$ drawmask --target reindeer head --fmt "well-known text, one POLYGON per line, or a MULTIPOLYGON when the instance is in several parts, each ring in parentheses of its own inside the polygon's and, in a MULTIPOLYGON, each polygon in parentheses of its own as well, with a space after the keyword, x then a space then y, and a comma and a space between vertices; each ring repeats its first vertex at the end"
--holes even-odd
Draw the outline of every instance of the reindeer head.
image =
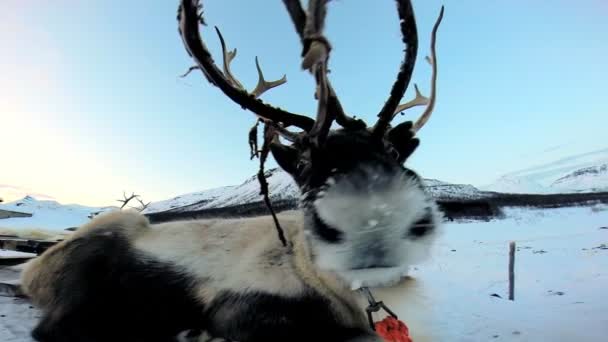
POLYGON ((317 85, 314 97, 318 100, 316 120, 271 106, 258 99, 263 92, 286 82, 285 75, 280 81, 266 82, 256 57, 259 79, 257 87, 250 94, 230 72, 230 63, 236 54, 236 50, 228 51, 220 31, 216 28, 222 44, 224 66, 223 71, 216 66, 200 35, 199 24, 203 22, 199 0, 182 0, 178 15, 180 31, 185 47, 197 64, 190 69, 200 69, 210 82, 236 103, 253 112, 265 125, 265 151, 270 150, 278 164, 294 178, 302 193, 301 206, 305 212, 306 228, 316 264, 321 269, 335 272, 354 287, 386 283, 398 280, 421 252, 425 252, 439 222, 440 215, 433 200, 424 190, 421 178, 413 171, 402 165, 420 144, 415 134, 426 123, 434 108, 436 75, 435 36, 443 15, 443 7, 432 33, 430 57, 426 59, 432 67, 431 94, 429 98, 424 97, 415 85, 416 98, 406 103, 399 104, 409 84, 416 60, 418 47, 417 30, 412 4, 407 0, 396 0, 403 40, 406 45, 405 56, 388 99, 379 112, 377 122, 372 126, 345 113, 328 78, 328 63, 331 46, 323 34, 327 0, 310 0, 307 13, 298 0, 283 0, 303 45, 302 68, 314 75, 317 85), (396 115, 410 108, 426 104, 426 110, 416 122, 408 121, 392 127, 391 123, 396 115), (332 130, 330 126, 335 122, 341 127, 332 130), (291 127, 298 128, 299 132, 291 131, 291 127), (290 143, 285 145, 280 138, 290 143))

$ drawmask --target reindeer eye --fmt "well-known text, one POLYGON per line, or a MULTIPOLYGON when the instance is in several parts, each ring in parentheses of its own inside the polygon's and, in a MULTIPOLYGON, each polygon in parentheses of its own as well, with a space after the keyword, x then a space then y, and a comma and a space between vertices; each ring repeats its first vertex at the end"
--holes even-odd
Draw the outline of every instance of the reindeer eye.
POLYGON ((313 232, 319 237, 329 243, 340 243, 343 239, 343 233, 335 228, 331 227, 323 222, 315 212, 314 217, 314 227, 313 232))
POLYGON ((405 237, 414 238, 412 239, 420 238, 426 235, 435 228, 431 214, 431 212, 424 216, 424 217, 413 224, 409 229, 405 237))
POLYGON ((301 174, 304 171, 308 164, 308 162, 304 160, 299 160, 296 166, 296 171, 301 174))

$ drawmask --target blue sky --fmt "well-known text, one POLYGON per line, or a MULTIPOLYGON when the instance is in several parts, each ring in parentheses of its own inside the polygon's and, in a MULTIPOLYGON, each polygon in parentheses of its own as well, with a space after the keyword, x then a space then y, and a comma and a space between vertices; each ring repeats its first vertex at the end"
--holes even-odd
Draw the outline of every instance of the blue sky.
MULTIPOLYGON (((255 172, 258 162, 248 160, 247 132, 253 121, 253 115, 231 102, 197 72, 182 80, 178 76, 192 64, 177 33, 176 1, 147 1, 5 0, 0 15, 0 41, 3 46, 0 62, 0 134, 5 150, 0 167, 0 183, 23 187, 55 196, 59 201, 101 205, 110 204, 124 191, 138 191, 146 200, 158 200, 188 192, 239 182, 255 172)), ((606 45, 608 6, 601 0, 574 1, 533 1, 414 1, 421 43, 414 80, 428 95, 430 70, 423 58, 428 51, 430 31, 442 3, 447 7, 438 36, 438 103, 433 117, 420 133, 422 143, 409 165, 426 177, 478 185, 489 183, 501 174, 567 155, 606 147, 608 121, 606 45)), ((330 3, 326 34, 332 42, 331 80, 346 110, 371 123, 385 101, 403 56, 394 1, 337 0, 330 3)), ((287 75, 288 83, 265 94, 263 100, 299 113, 315 114, 312 77, 299 69, 301 47, 281 1, 205 0, 207 27, 204 37, 220 63, 219 42, 211 26, 219 25, 230 48, 239 49, 231 70, 251 90, 258 81, 253 58, 258 55, 268 80, 287 75)), ((407 117, 414 119, 422 110, 412 110, 407 117)))

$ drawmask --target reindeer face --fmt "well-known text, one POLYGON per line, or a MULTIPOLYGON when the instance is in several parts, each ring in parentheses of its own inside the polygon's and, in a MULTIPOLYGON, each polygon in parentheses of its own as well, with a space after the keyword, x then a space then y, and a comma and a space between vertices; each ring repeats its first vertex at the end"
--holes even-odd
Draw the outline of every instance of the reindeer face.
POLYGON ((317 267, 337 274, 354 288, 387 284, 400 279, 407 271, 409 266, 424 257, 435 234, 440 217, 433 199, 426 194, 421 179, 417 174, 401 165, 393 150, 364 130, 356 133, 343 131, 331 132, 322 150, 311 154, 309 161, 300 162, 298 167, 287 167, 303 190, 302 202, 306 223, 306 227, 317 267))

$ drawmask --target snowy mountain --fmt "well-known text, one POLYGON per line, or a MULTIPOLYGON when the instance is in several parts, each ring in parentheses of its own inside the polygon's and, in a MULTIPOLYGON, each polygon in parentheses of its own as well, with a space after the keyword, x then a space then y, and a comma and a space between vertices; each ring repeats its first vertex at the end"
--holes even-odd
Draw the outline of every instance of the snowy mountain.
MULTIPOLYGON (((142 212, 145 214, 162 212, 185 207, 192 211, 235 206, 255 202, 261 201, 260 188, 256 174, 241 184, 234 186, 227 186, 181 195, 171 199, 152 203, 142 212)), ((298 190, 295 184, 287 173, 279 169, 266 170, 265 174, 268 181, 272 201, 297 198, 298 194, 298 190)))
POLYGON ((435 199, 445 200, 450 199, 475 199, 484 198, 491 195, 478 189, 472 185, 466 184, 454 184, 432 179, 425 179, 424 181, 426 189, 435 199))
MULTIPOLYGON (((0 235, 9 233, 15 229, 21 229, 55 231, 64 231, 65 229, 77 227, 87 222, 94 216, 102 212, 114 209, 116 207, 91 207, 74 204, 65 205, 53 200, 48 200, 46 195, 41 200, 32 196, 26 196, 19 200, 0 204, 0 235)), ((256 176, 252 176, 239 185, 227 186, 186 194, 167 200, 151 203, 143 213, 150 214, 172 212, 193 212, 214 209, 229 209, 245 205, 260 206, 263 199, 260 193, 260 187, 256 176)), ((275 204, 283 202, 295 204, 299 196, 299 191, 295 183, 287 173, 280 169, 271 169, 266 172, 271 198, 275 204)), ((424 180, 428 191, 435 197, 441 199, 448 199, 461 198, 472 199, 489 196, 470 185, 463 185, 451 184, 436 180, 424 180)))
POLYGON ((97 207, 90 207, 74 204, 65 205, 52 200, 40 200, 30 196, 26 196, 20 200, 6 203, 0 203, 0 211, 13 212, 32 215, 29 217, 15 217, 0 219, 0 228, 23 228, 62 231, 68 228, 78 227, 99 213, 112 209, 112 207, 99 208, 97 207))
POLYGON ((556 187, 572 189, 587 189, 591 191, 595 191, 608 190, 608 163, 604 163, 604 164, 582 168, 571 172, 553 182, 551 186, 556 187))
POLYGON ((44 194, 38 193, 26 188, 4 184, 0 184, 0 199, 4 199, 4 202, 12 201, 16 199, 20 199, 27 196, 31 196, 43 200, 54 200, 54 198, 50 196, 44 194))
POLYGON ((588 153, 575 155, 545 164, 510 173, 501 177, 493 183, 480 188, 485 190, 506 193, 531 193, 546 194, 608 191, 608 148, 588 153))
MULTIPOLYGON (((222 187, 183 195, 170 199, 150 204, 143 213, 148 214, 172 211, 196 211, 232 207, 259 202, 263 200, 259 193, 260 187, 256 176, 252 176, 240 185, 222 187)), ((281 169, 276 168, 266 171, 271 198, 272 201, 296 201, 299 196, 299 191, 291 176, 281 169)), ((446 183, 438 180, 426 179, 425 184, 427 189, 434 197, 443 199, 462 198, 472 199, 488 196, 471 185, 463 185, 446 183)))

